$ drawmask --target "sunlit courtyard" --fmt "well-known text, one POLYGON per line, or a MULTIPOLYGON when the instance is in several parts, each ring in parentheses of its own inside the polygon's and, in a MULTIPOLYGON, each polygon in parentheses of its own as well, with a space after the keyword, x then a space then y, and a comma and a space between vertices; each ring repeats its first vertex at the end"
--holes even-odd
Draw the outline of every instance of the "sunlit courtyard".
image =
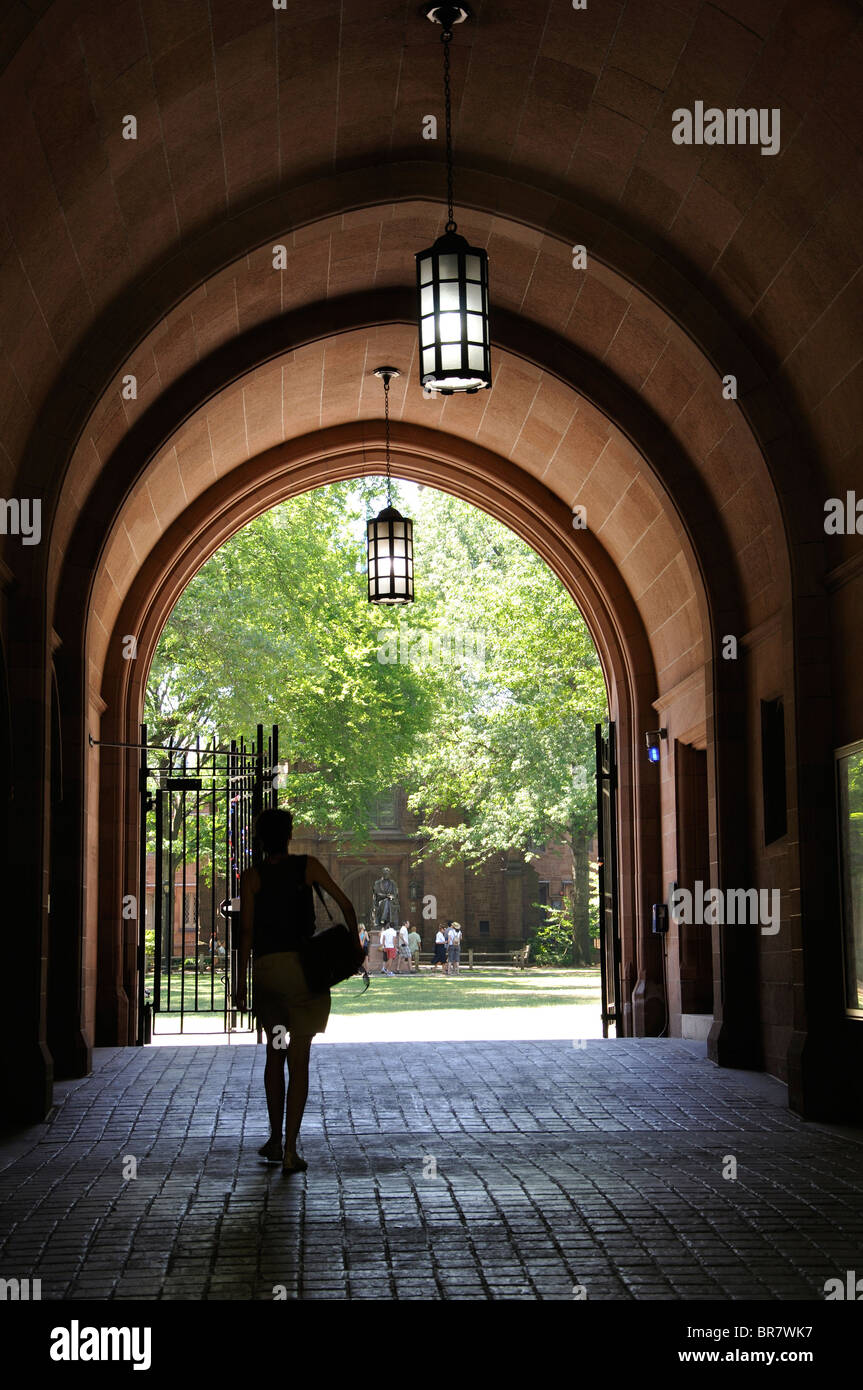
MULTIPOLYGON (((445 976, 423 965, 419 974, 388 977, 373 973, 367 990, 360 976, 345 982, 332 990, 332 1008, 326 1032, 316 1038, 316 1043, 409 1041, 571 1039, 577 1047, 581 1040, 601 1037, 599 970, 548 967, 524 970, 506 967, 462 967, 458 975, 445 976)), ((256 1042, 256 1033, 247 1028, 221 1034, 223 1013, 186 1014, 181 1035, 179 1014, 160 1015, 154 1043, 200 1042, 202 1032, 215 1035, 210 1041, 232 1045, 256 1042)), ((187 979, 187 999, 193 996, 187 979)))

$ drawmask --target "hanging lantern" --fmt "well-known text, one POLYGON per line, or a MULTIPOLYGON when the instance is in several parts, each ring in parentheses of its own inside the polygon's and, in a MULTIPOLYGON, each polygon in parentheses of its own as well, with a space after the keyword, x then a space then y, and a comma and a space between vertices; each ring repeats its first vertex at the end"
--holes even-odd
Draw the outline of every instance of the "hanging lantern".
POLYGON ((368 586, 368 602, 388 604, 408 603, 414 601, 413 550, 413 522, 403 516, 392 506, 390 460, 389 388, 391 379, 400 375, 397 369, 390 367, 376 368, 375 375, 384 382, 385 402, 387 505, 376 517, 367 522, 368 586))
POLYGON ((466 6, 430 5, 426 7, 427 18, 443 26, 446 137, 448 218, 444 234, 430 248, 416 255, 421 384, 441 394, 472 393, 491 385, 490 343, 488 301, 488 257, 485 249, 472 246, 458 233, 453 213, 453 170, 450 71, 450 47, 453 25, 471 17, 466 6))

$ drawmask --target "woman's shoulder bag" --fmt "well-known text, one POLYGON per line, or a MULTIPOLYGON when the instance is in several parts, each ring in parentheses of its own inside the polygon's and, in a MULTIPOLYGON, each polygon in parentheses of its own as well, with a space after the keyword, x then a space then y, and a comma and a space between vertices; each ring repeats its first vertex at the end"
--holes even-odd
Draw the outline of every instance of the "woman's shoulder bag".
POLYGON ((315 882, 314 887, 332 924, 329 928, 308 938, 299 949, 300 963, 311 994, 323 993, 338 983, 353 976, 361 969, 364 963, 364 952, 355 935, 344 922, 335 922, 319 885, 315 882))

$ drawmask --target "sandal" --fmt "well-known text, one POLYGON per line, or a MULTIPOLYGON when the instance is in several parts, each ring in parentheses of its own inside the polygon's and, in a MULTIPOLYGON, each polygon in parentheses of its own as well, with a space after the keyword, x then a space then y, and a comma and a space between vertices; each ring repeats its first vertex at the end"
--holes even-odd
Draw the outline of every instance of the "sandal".
POLYGON ((307 1162, 296 1154, 291 1158, 286 1154, 282 1164, 282 1173, 305 1172, 308 1167, 307 1162))

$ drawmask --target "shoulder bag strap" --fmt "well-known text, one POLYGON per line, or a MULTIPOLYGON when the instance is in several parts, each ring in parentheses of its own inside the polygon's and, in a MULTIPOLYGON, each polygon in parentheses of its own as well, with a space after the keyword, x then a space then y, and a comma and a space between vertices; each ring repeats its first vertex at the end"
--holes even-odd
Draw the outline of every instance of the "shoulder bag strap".
POLYGON ((331 922, 335 921, 328 907, 323 893, 319 884, 316 881, 313 886, 331 922))

